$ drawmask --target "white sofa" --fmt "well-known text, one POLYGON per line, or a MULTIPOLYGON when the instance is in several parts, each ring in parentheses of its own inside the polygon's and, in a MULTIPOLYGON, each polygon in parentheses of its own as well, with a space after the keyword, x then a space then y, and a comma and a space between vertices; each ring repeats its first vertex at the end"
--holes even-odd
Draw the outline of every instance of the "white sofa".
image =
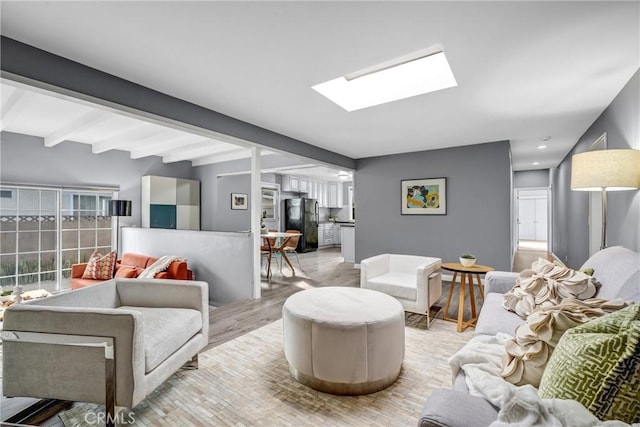
POLYGON ((441 259, 421 256, 396 254, 381 254, 361 261, 360 265, 361 271, 361 280, 360 287, 379 291, 396 298, 402 305, 406 311, 427 316, 427 325, 430 325, 429 308, 442 296, 441 259))
POLYGON ((206 282, 148 279, 115 279, 100 284, 13 306, 6 310, 2 334, 3 340, 3 396, 48 398, 97 403, 106 403, 108 413, 114 409, 113 405, 132 408, 181 367, 191 360, 197 364, 197 353, 207 345, 209 324, 208 287, 206 282))

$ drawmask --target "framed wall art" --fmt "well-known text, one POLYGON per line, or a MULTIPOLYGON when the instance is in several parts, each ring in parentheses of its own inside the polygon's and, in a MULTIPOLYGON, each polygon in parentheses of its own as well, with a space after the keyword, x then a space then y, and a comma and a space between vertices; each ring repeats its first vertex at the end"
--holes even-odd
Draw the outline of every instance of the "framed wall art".
POLYGON ((248 195, 244 193, 231 193, 231 209, 234 210, 247 210, 248 208, 248 195))
POLYGON ((402 206, 401 213, 404 215, 446 215, 446 178, 431 178, 427 179, 401 180, 401 202, 402 206))

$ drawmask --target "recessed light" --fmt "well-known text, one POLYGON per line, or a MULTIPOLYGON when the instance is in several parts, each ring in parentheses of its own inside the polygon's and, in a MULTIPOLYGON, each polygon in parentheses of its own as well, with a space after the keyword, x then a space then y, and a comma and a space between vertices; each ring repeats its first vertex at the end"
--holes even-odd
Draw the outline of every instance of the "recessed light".
POLYGON ((541 163, 537 162, 533 162, 532 165, 535 166, 539 165, 541 163))
POLYGON ((540 138, 542 139, 540 140, 545 142, 550 140, 551 138, 550 136, 545 136, 547 137, 540 138))
POLYGON ((402 62, 390 65, 386 64, 378 70, 340 77, 311 87, 347 111, 353 111, 418 95, 456 86, 457 83, 443 51, 428 55, 409 59, 403 58, 402 62))
POLYGON ((538 145, 537 148, 538 149, 545 149, 549 146, 543 144, 542 145, 538 145))

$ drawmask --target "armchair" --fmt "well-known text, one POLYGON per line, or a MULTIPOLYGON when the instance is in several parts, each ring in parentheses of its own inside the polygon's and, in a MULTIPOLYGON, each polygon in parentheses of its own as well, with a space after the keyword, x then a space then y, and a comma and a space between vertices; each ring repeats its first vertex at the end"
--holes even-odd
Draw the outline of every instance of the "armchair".
POLYGON ((208 285, 203 282, 192 281, 133 279, 114 279, 95 285, 22 304, 16 304, 6 310, 2 334, 3 342, 3 392, 4 396, 47 398, 106 404, 108 414, 114 415, 114 405, 132 408, 187 362, 197 363, 197 353, 207 345, 209 324, 208 285))
POLYGON ((406 311, 427 316, 427 327, 431 323, 429 308, 442 296, 442 282, 440 270, 441 264, 440 258, 395 254, 381 254, 361 261, 360 265, 361 271, 361 278, 360 287, 379 291, 394 297, 401 303, 406 311))

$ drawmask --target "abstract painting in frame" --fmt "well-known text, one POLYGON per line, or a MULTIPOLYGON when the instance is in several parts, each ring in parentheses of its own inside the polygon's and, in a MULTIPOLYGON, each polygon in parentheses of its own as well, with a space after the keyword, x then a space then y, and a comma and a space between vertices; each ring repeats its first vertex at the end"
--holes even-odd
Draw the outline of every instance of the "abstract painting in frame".
POLYGON ((234 210, 244 210, 248 209, 248 195, 243 193, 231 193, 231 209, 234 210))
POLYGON ((431 178, 427 179, 401 180, 401 199, 402 207, 401 214, 406 215, 446 215, 446 178, 431 178))

